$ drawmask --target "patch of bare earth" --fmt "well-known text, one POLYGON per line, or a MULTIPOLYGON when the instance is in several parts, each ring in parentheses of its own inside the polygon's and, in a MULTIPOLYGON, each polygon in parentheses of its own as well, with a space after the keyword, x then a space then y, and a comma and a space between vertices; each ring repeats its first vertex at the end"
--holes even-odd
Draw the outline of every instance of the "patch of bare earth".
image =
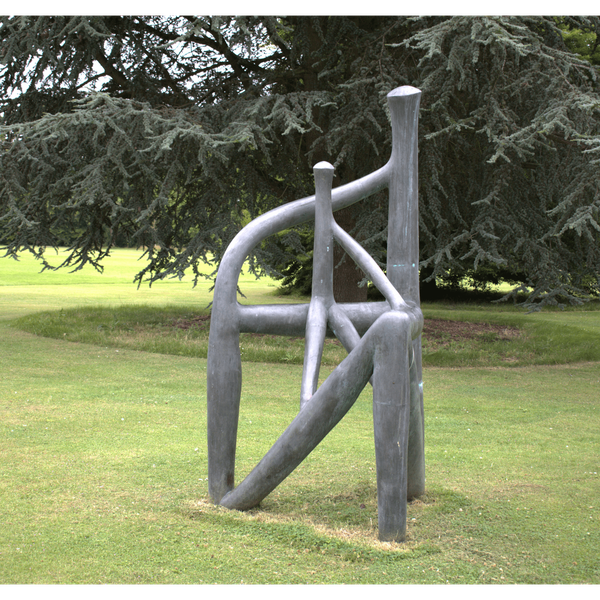
POLYGON ((210 324, 210 315, 198 315, 193 317, 185 319, 181 318, 173 321, 172 326, 179 329, 187 330, 194 327, 200 329, 208 328, 210 324))
POLYGON ((425 319, 423 333, 424 337, 437 345, 443 345, 453 341, 457 342, 481 339, 484 335, 488 340, 491 336, 499 340, 508 340, 513 339, 521 335, 521 331, 515 328, 499 325, 438 319, 425 319))

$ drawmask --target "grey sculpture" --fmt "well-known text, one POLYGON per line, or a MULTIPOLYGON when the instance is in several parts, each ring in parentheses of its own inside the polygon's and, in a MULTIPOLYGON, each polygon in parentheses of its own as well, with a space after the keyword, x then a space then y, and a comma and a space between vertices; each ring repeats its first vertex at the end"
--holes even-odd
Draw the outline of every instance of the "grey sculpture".
POLYGON ((368 382, 372 382, 377 479, 379 539, 386 541, 405 541, 407 500, 424 493, 424 444, 420 338, 423 322, 419 299, 418 244, 418 191, 417 131, 420 91, 406 85, 387 94, 392 126, 392 154, 386 166, 354 182, 332 190, 333 167, 325 161, 314 166, 316 195, 278 207, 254 220, 237 235, 225 253, 218 272, 213 301, 208 358, 208 436, 209 492, 214 502, 232 509, 245 510, 255 506, 292 472, 344 416, 368 382), (242 374, 238 333, 251 332, 286 335, 306 335, 305 354, 298 415, 254 469, 236 488, 233 481, 242 374), (311 304, 259 306, 242 306, 237 301, 237 282, 242 265, 254 246, 271 234, 315 218, 315 240, 311 304), (333 211, 350 205, 385 187, 389 187, 389 214, 386 276, 369 254, 334 222, 333 211), (336 304, 332 289, 334 240, 339 243, 385 296, 385 302, 336 304), (318 389, 317 384, 325 336, 336 336, 350 353, 318 389))

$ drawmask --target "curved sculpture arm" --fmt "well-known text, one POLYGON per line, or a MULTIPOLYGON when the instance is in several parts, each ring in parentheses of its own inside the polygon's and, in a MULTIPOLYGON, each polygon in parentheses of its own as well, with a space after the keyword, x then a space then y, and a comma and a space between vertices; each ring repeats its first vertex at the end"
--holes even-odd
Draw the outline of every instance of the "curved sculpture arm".
POLYGON ((337 223, 333 222, 333 233, 334 237, 354 261, 365 273, 384 296, 393 310, 398 310, 405 309, 407 305, 400 294, 391 283, 373 258, 346 232, 337 224, 337 223))
POLYGON ((334 303, 329 309, 328 316, 330 326, 335 336, 342 344, 347 351, 351 352, 361 340, 360 335, 350 319, 338 304, 334 303))
MULTIPOLYGON (((227 303, 230 316, 232 308, 236 304, 238 279, 244 262, 254 247, 267 237, 290 227, 313 219, 315 214, 315 195, 279 206, 258 217, 237 234, 225 253, 219 267, 213 300, 213 308, 223 303, 227 303)), ((388 186, 390 169, 388 164, 378 170, 360 179, 332 190, 332 206, 335 211, 346 207, 388 186)))

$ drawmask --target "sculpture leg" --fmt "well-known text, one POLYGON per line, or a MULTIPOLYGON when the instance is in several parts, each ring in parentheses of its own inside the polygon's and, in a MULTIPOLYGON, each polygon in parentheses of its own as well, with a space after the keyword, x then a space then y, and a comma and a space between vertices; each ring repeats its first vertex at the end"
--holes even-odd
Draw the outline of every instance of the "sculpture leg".
POLYGON ((237 434, 242 378, 241 360, 239 345, 239 333, 237 326, 225 321, 218 344, 209 342, 209 350, 207 364, 207 415, 209 494, 217 505, 224 495, 234 487, 234 475, 237 434))
POLYGON ((412 349, 409 319, 388 319, 386 335, 378 346, 373 377, 373 409, 377 478, 378 514, 379 540, 403 542, 406 534, 407 468, 410 403, 409 361, 412 357, 412 349))
POLYGON ((425 492, 425 470, 424 447, 424 419, 421 359, 421 342, 420 337, 412 342, 413 350, 410 368, 410 418, 408 448, 407 487, 407 500, 422 496, 425 492))

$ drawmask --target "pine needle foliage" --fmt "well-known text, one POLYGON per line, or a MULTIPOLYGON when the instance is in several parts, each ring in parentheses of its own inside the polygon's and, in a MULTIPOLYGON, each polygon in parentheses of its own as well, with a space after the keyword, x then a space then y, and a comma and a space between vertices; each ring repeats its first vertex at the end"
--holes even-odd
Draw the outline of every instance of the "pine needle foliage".
MULTIPOLYGON (((389 157, 391 140, 385 95, 397 86, 410 84, 423 90, 420 119, 420 188, 422 277, 459 279, 466 274, 492 273, 529 290, 530 306, 581 301, 600 292, 600 73, 595 65, 600 18, 594 17, 135 17, 3 17, 0 29, 0 100, 2 148, 0 154, 0 241, 9 256, 28 249, 45 263, 45 249, 67 244, 71 251, 63 266, 77 269, 89 262, 99 268, 112 247, 125 244, 145 247, 149 261, 136 278, 141 283, 193 271, 198 279, 202 262, 217 264, 230 240, 248 220, 273 207, 313 193, 312 165, 325 158, 336 166, 336 184, 345 183, 381 167, 389 157)), ((387 200, 382 193, 361 204, 354 234, 384 264, 387 200)), ((293 231, 257 247, 250 264, 257 274, 269 272, 303 250, 300 235, 293 231)))

